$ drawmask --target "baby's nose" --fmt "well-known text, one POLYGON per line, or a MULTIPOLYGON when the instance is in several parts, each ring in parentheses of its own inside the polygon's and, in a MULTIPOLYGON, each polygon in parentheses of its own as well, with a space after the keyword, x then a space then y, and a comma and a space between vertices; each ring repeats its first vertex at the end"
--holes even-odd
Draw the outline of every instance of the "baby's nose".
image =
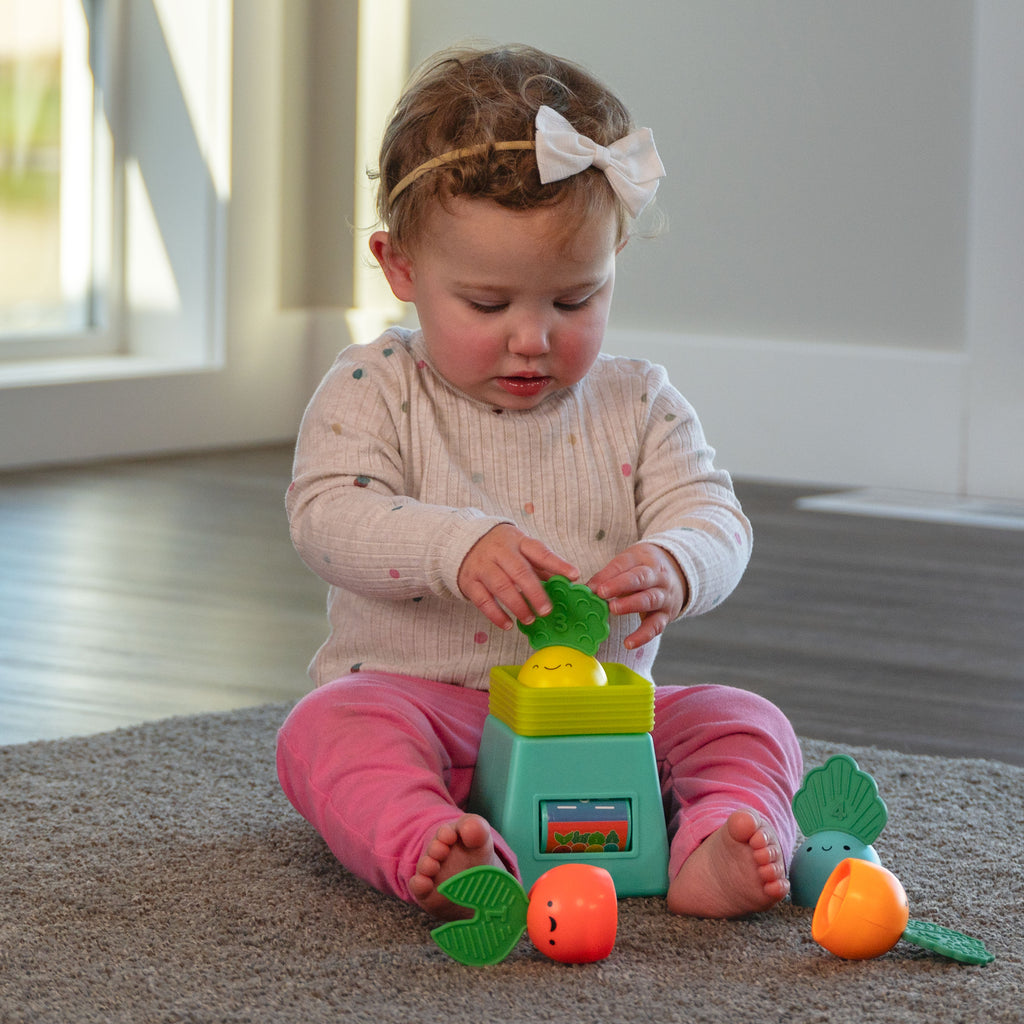
POLYGON ((524 320, 517 325, 510 339, 509 347, 512 352, 522 355, 538 355, 546 353, 550 347, 548 326, 540 321, 530 320, 524 320))

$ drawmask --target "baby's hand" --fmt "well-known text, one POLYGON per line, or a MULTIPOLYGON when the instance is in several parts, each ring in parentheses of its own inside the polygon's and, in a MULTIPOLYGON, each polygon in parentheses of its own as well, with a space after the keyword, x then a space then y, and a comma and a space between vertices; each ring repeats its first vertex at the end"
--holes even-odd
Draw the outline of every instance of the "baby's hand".
POLYGON ((637 613, 641 616, 641 626, 624 640, 625 647, 631 650, 646 644, 662 633, 668 624, 680 614, 688 598, 688 584, 676 562, 664 549, 652 544, 642 542, 633 545, 615 557, 589 581, 590 588, 599 596, 608 600, 610 613, 618 615, 637 613))
POLYGON ((474 603, 491 622, 503 629, 512 629, 513 621, 507 612, 525 624, 531 623, 537 615, 544 616, 553 609, 541 580, 556 574, 566 575, 571 581, 579 578, 579 570, 547 548, 542 542, 527 535, 511 524, 501 524, 488 532, 469 550, 458 573, 458 586, 465 597, 474 603))

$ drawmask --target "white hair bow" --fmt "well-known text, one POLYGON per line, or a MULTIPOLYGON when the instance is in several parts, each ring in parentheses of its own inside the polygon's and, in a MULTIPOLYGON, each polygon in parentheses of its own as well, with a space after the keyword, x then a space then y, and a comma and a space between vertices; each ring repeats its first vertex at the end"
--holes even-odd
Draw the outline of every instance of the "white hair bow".
POLYGON ((561 180, 593 166, 604 172, 612 188, 635 218, 649 204, 658 188, 659 180, 666 172, 655 146, 650 128, 639 128, 606 147, 576 132, 568 121, 552 108, 542 105, 538 110, 535 123, 536 131, 535 141, 536 157, 542 183, 561 180))

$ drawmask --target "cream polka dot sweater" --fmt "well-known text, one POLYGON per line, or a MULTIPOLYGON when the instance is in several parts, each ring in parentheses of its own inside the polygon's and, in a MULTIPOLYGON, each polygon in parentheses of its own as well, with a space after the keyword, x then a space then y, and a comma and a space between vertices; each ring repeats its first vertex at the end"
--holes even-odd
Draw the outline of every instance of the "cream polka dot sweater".
MULTIPOLYGON (((513 523, 580 568, 584 582, 627 546, 643 538, 670 551, 689 581, 690 597, 684 615, 700 614, 719 604, 738 583, 751 553, 751 531, 725 471, 717 470, 694 410, 670 384, 663 368, 644 361, 601 355, 584 380, 528 411, 501 411, 454 390, 431 366, 419 333, 393 328, 372 344, 344 349, 313 396, 302 421, 287 504, 292 540, 306 564, 329 584, 328 607, 331 633, 309 667, 317 686, 359 669, 380 670, 486 689, 491 666, 521 664, 530 652, 523 634, 494 627, 457 589, 457 574, 464 557, 477 540, 499 523, 513 523)), ((598 653, 599 660, 621 662, 650 679, 657 642, 628 653, 621 642, 637 625, 636 616, 612 617, 610 636, 598 653)))

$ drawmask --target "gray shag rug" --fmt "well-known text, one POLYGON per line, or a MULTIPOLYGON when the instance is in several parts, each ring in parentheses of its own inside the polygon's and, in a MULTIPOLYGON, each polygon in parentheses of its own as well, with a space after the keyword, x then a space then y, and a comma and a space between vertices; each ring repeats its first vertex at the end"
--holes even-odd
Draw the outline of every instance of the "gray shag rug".
POLYGON ((530 1021, 781 1022, 1018 1022, 1023 1021, 1024 769, 984 760, 947 760, 804 740, 808 769, 837 753, 849 753, 875 778, 890 810, 889 824, 875 844, 884 864, 901 877, 913 916, 982 937, 997 960, 986 967, 964 966, 901 942, 878 960, 839 961, 811 938, 811 911, 786 904, 738 923, 673 918, 657 898, 622 900, 617 943, 609 958, 593 965, 563 966, 541 956, 524 937, 507 961, 489 968, 466 967, 449 959, 431 940, 425 916, 368 888, 341 869, 318 836, 294 813, 278 789, 274 769, 274 735, 289 706, 276 704, 235 712, 174 719, 89 737, 0 748, 0 1020, 7 1022, 133 1022, 433 1022, 530 1021))

